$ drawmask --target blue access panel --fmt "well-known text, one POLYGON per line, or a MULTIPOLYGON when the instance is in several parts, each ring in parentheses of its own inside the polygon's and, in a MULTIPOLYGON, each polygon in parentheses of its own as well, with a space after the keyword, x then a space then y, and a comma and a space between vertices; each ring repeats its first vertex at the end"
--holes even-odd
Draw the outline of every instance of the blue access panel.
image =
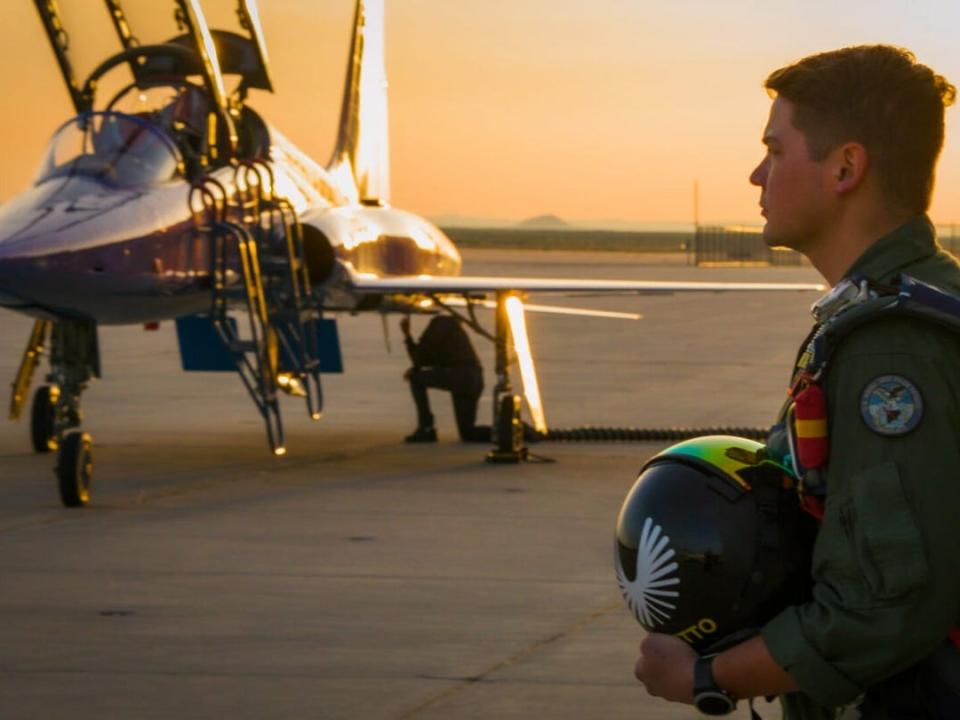
MULTIPOLYGON (((186 371, 219 372, 236 371, 236 365, 230 351, 221 339, 211 318, 205 315, 193 315, 177 318, 176 325, 182 368, 186 371)), ((235 319, 227 317, 227 321, 235 332, 237 324, 235 319)))
MULTIPOLYGON (((231 372, 237 370, 233 356, 221 339, 211 318, 206 315, 193 315, 177 318, 176 325, 182 368, 186 371, 213 372, 231 372)), ((323 318, 311 322, 316 335, 321 372, 326 374, 343 373, 343 366, 336 320, 323 318)), ((281 353, 281 368, 292 369, 298 364, 288 357, 286 351, 281 353)), ((235 319, 228 316, 227 320, 235 334, 237 324, 235 319)))

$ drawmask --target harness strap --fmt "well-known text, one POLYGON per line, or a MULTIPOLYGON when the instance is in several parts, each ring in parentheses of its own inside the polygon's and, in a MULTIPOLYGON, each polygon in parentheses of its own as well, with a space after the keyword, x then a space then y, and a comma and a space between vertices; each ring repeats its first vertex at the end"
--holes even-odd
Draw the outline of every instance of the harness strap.
MULTIPOLYGON (((882 285, 861 277, 850 278, 850 282, 869 292, 860 292, 849 304, 823 320, 811 333, 797 362, 798 368, 790 392, 794 404, 787 414, 786 427, 798 476, 801 480, 801 506, 820 523, 824 517, 826 484, 825 470, 829 451, 825 393, 823 387, 823 378, 832 355, 845 337, 864 324, 885 317, 902 316, 932 322, 960 336, 960 298, 901 273, 891 285, 882 285)), ((948 639, 955 649, 960 649, 960 626, 954 626, 948 634, 948 639)))

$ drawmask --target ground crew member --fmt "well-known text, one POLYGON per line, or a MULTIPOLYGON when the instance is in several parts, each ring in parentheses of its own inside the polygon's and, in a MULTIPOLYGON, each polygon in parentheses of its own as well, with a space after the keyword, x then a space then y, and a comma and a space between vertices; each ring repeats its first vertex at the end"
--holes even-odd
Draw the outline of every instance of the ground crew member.
MULTIPOLYGON (((792 419, 789 402, 767 444, 771 452, 786 457, 793 451, 786 438, 824 431, 825 462, 818 472, 825 501, 812 564, 812 600, 785 609, 756 636, 709 659, 698 659, 686 643, 672 636, 653 634, 644 639, 634 673, 651 694, 687 704, 706 687, 739 699, 780 694, 786 719, 860 717, 875 720, 910 718, 960 718, 960 650, 947 639, 960 623, 960 400, 960 334, 935 323, 893 315, 863 323, 840 340, 821 378, 807 375, 808 353, 800 353, 792 384, 794 393, 816 383, 825 396, 823 418, 806 425, 792 419)), ((960 296, 960 267, 938 245, 926 214, 943 137, 944 107, 955 101, 955 88, 905 51, 887 46, 864 46, 813 55, 769 75, 765 85, 774 99, 763 139, 767 154, 749 178, 760 189, 767 244, 790 247, 804 254, 833 287, 853 278, 889 284, 901 273, 960 296)), ((817 328, 843 309, 843 297, 820 303, 817 328)))
POLYGON ((412 365, 403 376, 409 382, 417 411, 417 429, 404 439, 408 443, 437 442, 437 434, 427 394, 427 388, 447 390, 451 393, 459 435, 462 442, 489 442, 491 437, 490 426, 476 426, 477 407, 484 386, 482 367, 473 345, 457 318, 447 315, 437 315, 432 318, 418 341, 414 341, 410 333, 410 317, 402 319, 400 325, 412 365))

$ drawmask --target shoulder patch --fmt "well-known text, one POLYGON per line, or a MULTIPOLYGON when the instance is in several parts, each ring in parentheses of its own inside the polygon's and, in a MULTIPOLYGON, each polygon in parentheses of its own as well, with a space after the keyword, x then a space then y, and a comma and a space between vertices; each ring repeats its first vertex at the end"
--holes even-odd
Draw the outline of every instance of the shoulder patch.
POLYGON ((860 401, 860 411, 862 419, 869 429, 879 434, 887 436, 895 436, 907 434, 918 426, 923 416, 923 400, 919 390, 914 383, 900 375, 884 375, 871 380, 862 391, 860 401))

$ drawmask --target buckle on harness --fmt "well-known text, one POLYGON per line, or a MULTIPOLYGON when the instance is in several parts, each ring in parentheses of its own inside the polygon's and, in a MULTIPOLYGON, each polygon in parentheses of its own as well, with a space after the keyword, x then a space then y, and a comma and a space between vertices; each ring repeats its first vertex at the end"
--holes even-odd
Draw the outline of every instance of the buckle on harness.
POLYGON ((849 278, 840 282, 811 306, 811 313, 816 323, 820 323, 852 305, 858 304, 877 296, 876 293, 871 291, 869 281, 865 278, 849 278))

